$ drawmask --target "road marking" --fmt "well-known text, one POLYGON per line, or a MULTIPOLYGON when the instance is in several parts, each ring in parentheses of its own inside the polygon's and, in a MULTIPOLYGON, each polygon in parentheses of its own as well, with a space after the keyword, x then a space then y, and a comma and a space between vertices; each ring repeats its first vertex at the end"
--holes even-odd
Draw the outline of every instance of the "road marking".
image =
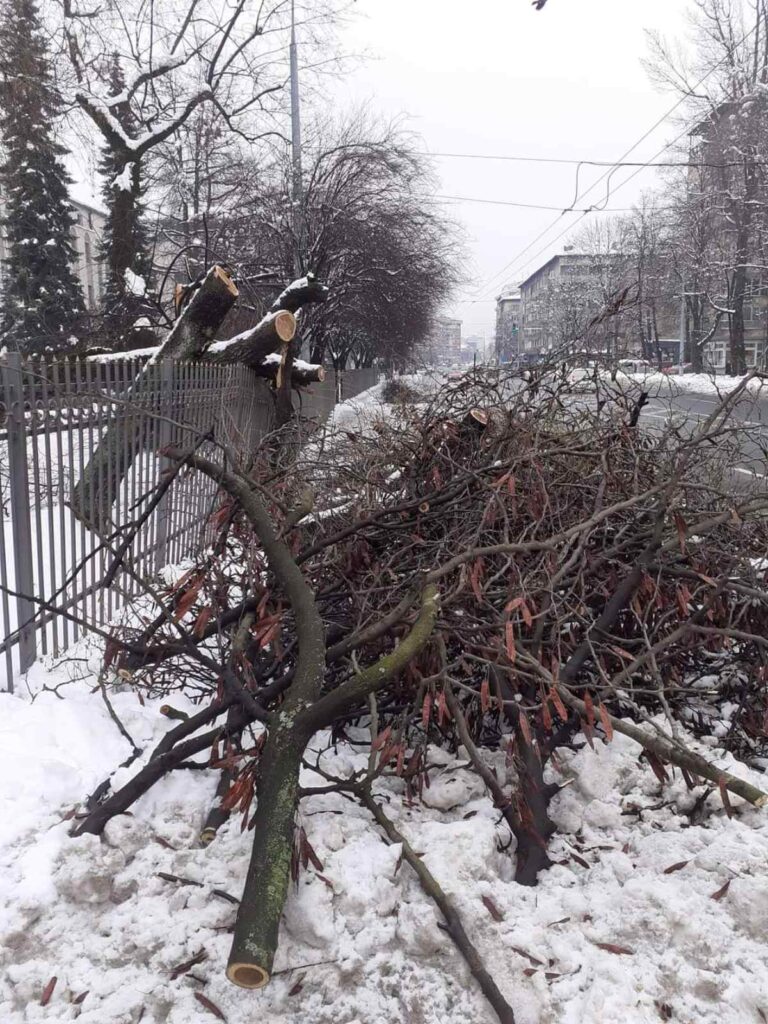
POLYGON ((757 471, 745 468, 737 467, 733 467, 733 471, 745 475, 761 479, 765 479, 768 478, 768 474, 758 473, 757 471))

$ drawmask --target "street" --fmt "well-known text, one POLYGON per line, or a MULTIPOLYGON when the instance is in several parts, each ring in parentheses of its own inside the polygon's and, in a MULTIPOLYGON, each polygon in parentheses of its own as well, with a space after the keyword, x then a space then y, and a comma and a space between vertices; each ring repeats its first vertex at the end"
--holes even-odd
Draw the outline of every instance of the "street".
MULTIPOLYGON (((733 468, 734 472, 749 477, 764 479, 768 477, 768 395, 747 392, 732 411, 732 422, 738 427, 743 427, 740 447, 743 457, 733 468)), ((707 418, 721 403, 716 395, 682 391, 676 394, 654 394, 642 413, 642 419, 649 424, 662 426, 669 421, 670 415, 681 414, 692 424, 699 423, 707 418)))

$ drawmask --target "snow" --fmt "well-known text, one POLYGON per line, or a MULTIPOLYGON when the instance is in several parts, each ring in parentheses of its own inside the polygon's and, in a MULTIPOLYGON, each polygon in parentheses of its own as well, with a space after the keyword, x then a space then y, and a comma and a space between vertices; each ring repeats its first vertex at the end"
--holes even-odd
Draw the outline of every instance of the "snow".
POLYGON ((122 171, 112 180, 112 188, 119 191, 132 192, 132 178, 135 165, 131 162, 126 164, 122 171))
POLYGON ((135 296, 142 297, 146 294, 147 288, 146 282, 143 277, 137 274, 130 268, 126 268, 124 274, 124 278, 127 290, 131 294, 135 296))
MULTIPOLYGON (((744 377, 704 374, 666 374, 655 371, 627 373, 621 370, 613 371, 577 368, 569 371, 566 377, 569 383, 582 390, 594 390, 597 382, 604 387, 621 389, 639 384, 645 389, 649 390, 657 397, 670 397, 685 391, 724 397, 743 383, 744 377)), ((758 377, 750 380, 746 386, 750 394, 763 394, 768 391, 768 380, 758 377)))
MULTIPOLYGON (((151 347, 134 349, 125 352, 105 353, 86 357, 87 361, 100 363, 139 358, 150 357, 156 353, 158 349, 156 345, 151 347)), ((135 326, 147 326, 136 321, 135 326)), ((146 324, 149 325, 149 320, 146 324)))
MULTIPOLYGON (((221 1009, 230 1024, 267 1020, 272 1024, 491 1024, 495 1020, 397 847, 386 845, 366 811, 336 795, 308 797, 299 818, 323 866, 322 879, 310 866, 288 898, 272 983, 260 993, 237 990, 223 978, 235 905, 213 894, 214 889, 240 895, 252 837, 234 819, 205 850, 195 842, 217 780, 210 772, 182 772, 158 785, 125 816, 111 822, 103 837, 69 838, 63 817, 129 754, 89 676, 70 682, 77 666, 94 669, 98 650, 82 641, 59 666, 34 666, 25 696, 0 695, 0 847, 0 1019, 5 1024, 80 1020, 80 1024, 134 1024, 144 1009, 143 1024, 188 1024, 209 1019, 192 994, 200 990, 221 1009), (171 969, 203 949, 208 958, 173 981, 171 969), (57 984, 47 1008, 38 1005, 44 985, 55 975, 57 984), (201 883, 183 886, 157 877, 160 871, 201 883), (78 1013, 71 999, 87 991, 78 1013), (41 688, 60 684, 60 697, 41 688)), ((695 800, 678 776, 664 791, 632 742, 618 734, 612 743, 561 755, 563 780, 575 780, 554 799, 553 812, 559 831, 550 848, 555 864, 534 888, 516 886, 508 833, 463 756, 435 750, 425 803, 409 806, 398 779, 378 783, 377 796, 452 899, 521 1024, 650 1024, 666 1018, 705 1024, 743 1024, 768 1011, 768 817, 733 798, 735 816, 729 821, 716 794, 705 801, 703 820, 687 818, 695 800), (482 898, 491 898, 504 920, 494 921, 482 898), (632 951, 617 954, 599 942, 632 951)), ((117 712, 138 744, 150 750, 171 724, 158 712, 159 701, 140 702, 129 689, 110 694, 117 712)), ((319 736, 312 745, 324 771, 344 776, 366 765, 365 748, 343 744, 327 749, 328 737, 319 736)), ((503 753, 486 755, 507 786, 503 753)), ((307 769, 303 782, 322 785, 320 777, 307 769)), ((170 703, 187 710, 188 702, 174 694, 170 703)))
MULTIPOLYGON (((735 376, 700 374, 663 374, 655 372, 647 374, 637 373, 620 375, 645 385, 652 385, 662 391, 667 391, 672 394, 679 390, 707 394, 726 395, 742 384, 744 378, 735 376)), ((753 378, 747 386, 751 392, 768 391, 768 381, 762 378, 753 378)))

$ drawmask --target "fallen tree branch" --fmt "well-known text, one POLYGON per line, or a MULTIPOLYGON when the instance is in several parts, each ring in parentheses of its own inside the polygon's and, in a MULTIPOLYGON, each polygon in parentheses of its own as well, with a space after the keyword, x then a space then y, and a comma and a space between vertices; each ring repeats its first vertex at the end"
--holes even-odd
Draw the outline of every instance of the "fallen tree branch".
POLYGON ((239 292, 227 269, 215 264, 208 272, 202 282, 180 314, 171 330, 149 361, 150 366, 162 359, 193 360, 202 354, 211 343, 222 323, 238 297, 239 292))
MULTIPOLYGON (((307 363, 298 359, 293 361, 291 369, 291 386, 305 386, 315 383, 321 383, 325 380, 326 374, 325 369, 320 365, 307 363)), ((249 364, 256 375, 265 379, 277 381, 281 364, 281 359, 278 353, 272 353, 266 357, 259 363, 253 363, 249 364)))
POLYGON ((216 342, 209 346, 205 353, 205 361, 215 363, 240 363, 257 370, 263 365, 265 358, 275 351, 278 347, 289 342, 294 338, 296 330, 296 319, 292 312, 285 310, 269 313, 255 326, 227 340, 216 342))
POLYGON ((495 1011, 501 1024, 516 1024, 513 1011, 484 965, 477 949, 467 934, 459 914, 435 878, 401 832, 387 816, 367 787, 361 787, 356 793, 362 804, 366 807, 392 843, 401 845, 403 858, 415 872, 424 891, 437 905, 445 920, 448 933, 463 957, 484 995, 495 1011))
MULTIPOLYGON (((724 769, 720 769, 700 755, 686 748, 678 741, 667 738, 657 733, 650 733, 635 724, 624 719, 609 715, 609 720, 613 730, 634 740, 645 750, 662 760, 710 781, 719 787, 723 787, 758 808, 768 806, 768 794, 748 782, 733 775, 724 769)), ((587 705, 563 686, 558 684, 557 688, 564 702, 578 712, 584 720, 587 716, 587 705)))
POLYGON ((380 689, 406 667, 427 642, 433 630, 439 609, 439 593, 433 584, 425 588, 418 617, 407 635, 390 654, 386 655, 308 707, 301 711, 298 721, 310 725, 316 730, 331 725, 336 718, 380 689))

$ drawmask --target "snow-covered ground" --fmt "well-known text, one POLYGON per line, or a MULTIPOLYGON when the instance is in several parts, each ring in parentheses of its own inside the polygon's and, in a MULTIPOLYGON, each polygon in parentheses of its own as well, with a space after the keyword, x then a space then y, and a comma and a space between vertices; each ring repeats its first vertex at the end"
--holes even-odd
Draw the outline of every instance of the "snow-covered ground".
MULTIPOLYGON (((234 819, 207 849, 196 842, 216 784, 214 773, 184 771, 158 785, 127 815, 110 823, 103 837, 69 838, 66 816, 128 753, 89 677, 63 687, 61 697, 40 690, 87 666, 83 660, 52 668, 36 666, 29 678, 30 694, 0 697, 0 1022, 79 1021, 83 1024, 197 1024, 216 1017, 194 995, 200 992, 233 1024, 490 1024, 495 1020, 397 847, 386 846, 366 811, 338 796, 307 798, 300 818, 324 870, 307 869, 288 899, 273 982, 260 993, 235 989, 223 977, 235 906, 213 890, 240 896, 252 838, 234 819), (174 969, 203 952, 202 961, 174 978, 174 969), (159 878, 160 871, 199 883, 186 886, 159 878), (54 976, 57 981, 46 1007, 40 1004, 43 991, 54 976)), ((756 811, 733 798, 735 816, 729 821, 716 794, 707 799, 703 820, 688 818, 694 800, 678 776, 664 791, 634 744, 618 735, 611 744, 563 756, 563 780, 575 780, 556 797, 552 809, 560 832, 551 845, 555 864, 532 889, 513 883, 514 850, 499 850, 509 839, 477 777, 466 771, 462 757, 433 750, 431 782, 423 803, 408 807, 397 779, 379 785, 389 812, 454 900, 469 932, 522 1024, 653 1024, 666 1019, 691 1024, 760 1024, 768 1010, 768 811, 756 811), (504 917, 495 921, 483 897, 504 917)), ((150 749, 171 725, 152 700, 143 705, 131 691, 113 694, 115 708, 139 746, 150 749)), ((362 766, 366 754, 342 744, 323 755, 323 768, 339 775, 362 766)), ((503 754, 494 763, 504 778, 503 754)), ((83 643, 71 655, 87 657, 83 643)))

